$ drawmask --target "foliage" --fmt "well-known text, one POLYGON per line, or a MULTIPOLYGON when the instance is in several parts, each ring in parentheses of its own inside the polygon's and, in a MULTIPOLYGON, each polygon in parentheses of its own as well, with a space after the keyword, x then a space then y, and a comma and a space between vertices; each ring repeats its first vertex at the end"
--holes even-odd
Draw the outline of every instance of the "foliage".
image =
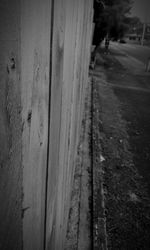
POLYGON ((128 32, 131 33, 136 33, 138 36, 138 34, 142 34, 143 30, 143 25, 141 21, 138 17, 134 16, 136 17, 128 17, 126 21, 129 26, 128 32))
POLYGON ((117 0, 98 0, 100 1, 95 0, 94 5, 94 11, 95 9, 94 17, 94 21, 96 24, 96 31, 98 35, 99 39, 96 40, 103 39, 107 34, 110 38, 117 39, 115 40, 122 38, 129 28, 128 17, 128 15, 132 6, 132 0, 121 0, 123 1, 117 0))

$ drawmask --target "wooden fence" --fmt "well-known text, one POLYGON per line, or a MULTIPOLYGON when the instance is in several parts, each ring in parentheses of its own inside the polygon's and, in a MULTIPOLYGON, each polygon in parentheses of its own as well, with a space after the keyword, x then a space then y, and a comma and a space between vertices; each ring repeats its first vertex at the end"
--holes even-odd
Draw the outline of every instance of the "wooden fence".
POLYGON ((68 217, 70 197, 74 171, 74 160, 76 155, 82 117, 84 94, 87 82, 92 30, 92 21, 93 9, 91 0, 56 0, 52 1, 48 0, 27 0, 22 3, 22 14, 21 53, 22 57, 21 72, 23 119, 24 126, 23 131, 23 182, 24 198, 23 202, 24 210, 23 231, 24 249, 28 250, 55 249, 63 249, 68 217))
POLYGON ((23 237, 23 250, 63 250, 66 233, 72 183, 74 172, 74 161, 76 156, 82 118, 85 89, 87 84, 92 32, 93 4, 92 0, 28 0, 24 1, 14 0, 11 4, 10 0, 2 0, 0 6, 1 21, 0 42, 1 47, 0 56, 1 70, 0 75, 2 92, 5 98, 0 100, 2 112, 0 126, 5 129, 1 139, 6 143, 0 145, 6 155, 5 157, 10 159, 5 167, 5 173, 0 168, 1 180, 0 201, 5 200, 0 216, 8 218, 2 224, 7 224, 4 230, 0 229, 2 241, 0 249, 20 249, 21 243, 21 233, 23 237), (21 229, 21 205, 22 207, 22 232, 21 229), (5 185, 7 192, 3 194, 5 185))

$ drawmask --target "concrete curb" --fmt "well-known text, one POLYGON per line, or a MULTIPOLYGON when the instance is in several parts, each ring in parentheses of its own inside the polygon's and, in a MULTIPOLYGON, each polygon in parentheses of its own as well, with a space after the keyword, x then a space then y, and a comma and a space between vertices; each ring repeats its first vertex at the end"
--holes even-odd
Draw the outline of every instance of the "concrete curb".
POLYGON ((97 104, 97 95, 96 90, 94 87, 95 80, 93 78, 92 81, 92 86, 91 97, 92 101, 91 110, 91 146, 92 168, 93 172, 92 173, 92 186, 93 208, 93 249, 96 250, 108 250, 107 243, 106 221, 105 200, 105 194, 103 186, 103 163, 104 159, 102 155, 101 154, 100 135, 99 130, 99 112, 97 104))

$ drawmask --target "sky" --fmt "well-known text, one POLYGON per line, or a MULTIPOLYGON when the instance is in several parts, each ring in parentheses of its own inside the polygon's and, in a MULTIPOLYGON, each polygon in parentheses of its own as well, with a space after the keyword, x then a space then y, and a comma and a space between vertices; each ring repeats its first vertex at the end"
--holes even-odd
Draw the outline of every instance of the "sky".
POLYGON ((137 16, 140 17, 140 18, 142 22, 149 22, 150 24, 150 0, 134 0, 133 7, 131 11, 131 15, 133 16, 137 16))

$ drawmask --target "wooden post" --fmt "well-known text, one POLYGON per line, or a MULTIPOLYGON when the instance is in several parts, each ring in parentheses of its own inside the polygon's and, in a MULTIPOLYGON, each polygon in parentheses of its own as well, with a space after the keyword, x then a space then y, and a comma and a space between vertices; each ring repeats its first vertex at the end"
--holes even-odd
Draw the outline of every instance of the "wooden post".
POLYGON ((144 44, 144 40, 146 27, 146 23, 144 23, 143 26, 143 31, 142 36, 141 43, 142 47, 144 44))

